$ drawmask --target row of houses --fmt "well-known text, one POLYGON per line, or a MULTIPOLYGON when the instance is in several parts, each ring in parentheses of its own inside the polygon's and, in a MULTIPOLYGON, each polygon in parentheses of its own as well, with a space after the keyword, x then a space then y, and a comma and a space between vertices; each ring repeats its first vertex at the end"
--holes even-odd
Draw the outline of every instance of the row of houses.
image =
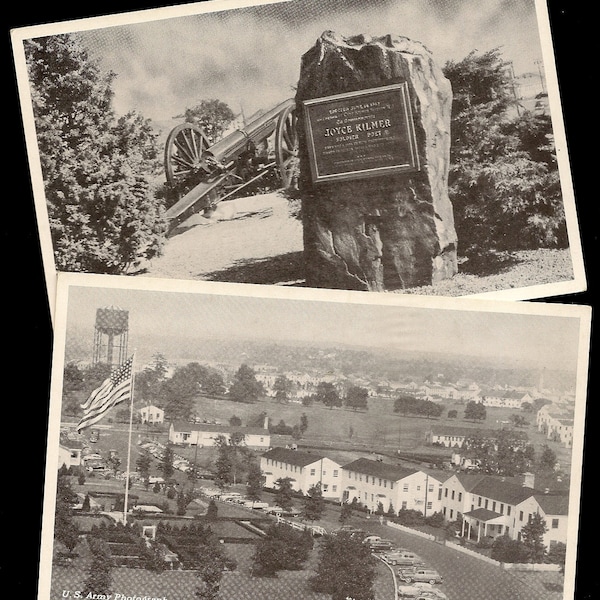
POLYGON ((260 462, 266 488, 277 488, 278 479, 290 478, 293 490, 306 494, 311 487, 319 484, 324 497, 343 503, 358 502, 369 510, 397 511, 401 509, 417 510, 427 517, 440 512, 447 521, 462 520, 462 536, 479 541, 483 536, 495 537, 506 535, 518 541, 522 536, 522 529, 535 513, 542 516, 548 526, 543 543, 548 547, 567 541, 568 495, 563 493, 552 494, 547 490, 536 490, 532 476, 525 479, 522 484, 509 480, 490 476, 403 467, 363 457, 343 465, 321 454, 284 448, 274 448, 262 454, 260 462))

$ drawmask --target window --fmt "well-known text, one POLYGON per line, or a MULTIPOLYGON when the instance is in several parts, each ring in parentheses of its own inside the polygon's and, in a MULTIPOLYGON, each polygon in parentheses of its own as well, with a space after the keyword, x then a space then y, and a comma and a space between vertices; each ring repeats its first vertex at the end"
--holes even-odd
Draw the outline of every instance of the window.
POLYGON ((336 492, 337 490, 337 485, 332 485, 332 492, 336 492))
POLYGON ((496 511, 496 503, 497 502, 493 501, 492 506, 492 511, 496 511))
POLYGON ((510 516, 511 514, 511 507, 509 506, 507 506, 507 516, 510 516))
POLYGON ((480 496, 478 499, 478 507, 481 507, 482 503, 482 499, 480 496))
POLYGON ((488 507, 489 502, 488 499, 485 499, 485 503, 484 508, 487 509, 488 507))
POLYGON ((450 509, 450 520, 453 520, 453 509, 450 509))
POLYGON ((559 524, 559 519, 557 518, 553 518, 552 521, 551 527, 554 529, 558 528, 559 524))
POLYGON ((451 499, 454 500, 455 498, 455 492, 456 491, 452 490, 451 499))
POLYGON ((403 484, 403 492, 407 492, 409 491, 409 487, 408 483, 404 483, 406 484, 403 484))
POLYGON ((316 474, 316 470, 314 468, 310 470, 310 475, 313 476, 316 474))
POLYGON ((447 499, 448 495, 448 488, 445 488, 444 493, 444 495, 447 499))
POLYGON ((462 492, 459 492, 458 496, 458 500, 459 502, 462 501, 462 492))
POLYGON ((338 470, 334 470, 333 473, 333 477, 338 477, 338 470))
POLYGON ((432 492, 434 491, 434 485, 432 484, 429 485, 429 490, 427 491, 432 492))
POLYGON ((384 488, 387 488, 387 480, 384 480, 383 483, 384 488))
POLYGON ((432 502, 427 502, 427 508, 428 510, 432 509, 432 502))
POLYGON ((519 514, 519 520, 522 521, 523 521, 523 511, 520 511, 519 514))
POLYGON ((326 471, 323 471, 322 475, 325 476, 326 475, 326 471))
POLYGON ((390 485, 390 489, 394 490, 393 489, 394 487, 394 482, 391 482, 390 485))
POLYGON ((407 503, 406 501, 402 501, 402 506, 400 507, 404 510, 408 509, 407 508, 407 503))
POLYGON ((378 484, 380 488, 382 485, 382 481, 380 477, 378 480, 378 484))

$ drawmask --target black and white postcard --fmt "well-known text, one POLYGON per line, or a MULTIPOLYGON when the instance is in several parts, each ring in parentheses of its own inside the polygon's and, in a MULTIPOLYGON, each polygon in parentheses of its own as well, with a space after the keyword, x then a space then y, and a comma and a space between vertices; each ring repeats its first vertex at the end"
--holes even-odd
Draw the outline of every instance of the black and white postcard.
POLYGON ((446 599, 451 600, 571 600, 574 596, 578 546, 591 316, 589 307, 566 304, 387 295, 220 283, 58 274, 38 599, 101 599, 338 600, 446 599))
POLYGON ((123 275, 136 278, 189 280, 445 296, 477 296, 515 300, 544 298, 586 290, 578 219, 547 7, 544 1, 413 0, 241 2, 214 0, 12 29, 12 43, 45 277, 53 313, 56 274, 62 272, 123 275))

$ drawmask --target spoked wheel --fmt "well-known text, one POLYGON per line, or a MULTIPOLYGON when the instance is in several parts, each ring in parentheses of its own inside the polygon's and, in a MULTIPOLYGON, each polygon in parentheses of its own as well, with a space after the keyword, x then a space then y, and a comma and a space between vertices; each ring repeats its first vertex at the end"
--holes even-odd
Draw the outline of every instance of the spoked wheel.
POLYGON ((209 141, 201 128, 193 123, 184 123, 177 126, 169 133, 165 147, 165 171, 168 184, 172 187, 182 185, 191 180, 200 169, 202 164, 202 156, 209 145, 209 141))
POLYGON ((285 189, 298 189, 298 183, 299 168, 298 147, 297 118, 295 105, 286 108, 280 115, 277 123, 275 144, 276 160, 282 184, 285 189))

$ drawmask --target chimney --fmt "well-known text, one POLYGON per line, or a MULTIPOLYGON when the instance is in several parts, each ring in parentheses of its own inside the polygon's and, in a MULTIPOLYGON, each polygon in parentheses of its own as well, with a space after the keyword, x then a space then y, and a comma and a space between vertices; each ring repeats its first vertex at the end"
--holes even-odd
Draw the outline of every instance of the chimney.
POLYGON ((535 480, 535 474, 530 472, 527 472, 523 474, 523 487, 532 489, 534 488, 535 480))

